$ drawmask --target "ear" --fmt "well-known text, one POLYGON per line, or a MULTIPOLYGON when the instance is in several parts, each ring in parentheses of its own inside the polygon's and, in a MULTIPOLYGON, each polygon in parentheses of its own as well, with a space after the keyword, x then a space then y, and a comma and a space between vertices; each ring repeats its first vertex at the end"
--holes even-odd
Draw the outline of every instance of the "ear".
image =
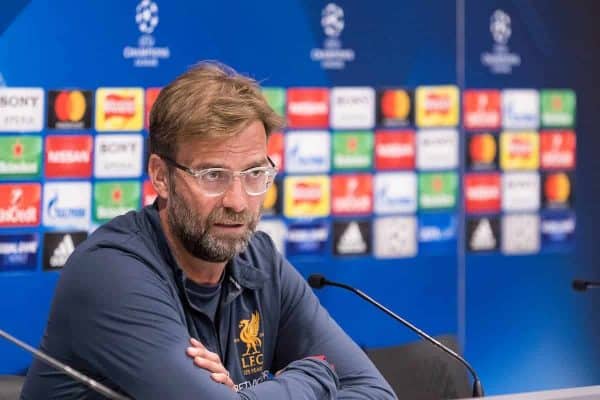
POLYGON ((155 154, 151 154, 149 158, 148 165, 148 175, 151 182, 158 196, 163 199, 167 199, 169 192, 169 181, 168 183, 169 176, 166 163, 159 156, 155 154))

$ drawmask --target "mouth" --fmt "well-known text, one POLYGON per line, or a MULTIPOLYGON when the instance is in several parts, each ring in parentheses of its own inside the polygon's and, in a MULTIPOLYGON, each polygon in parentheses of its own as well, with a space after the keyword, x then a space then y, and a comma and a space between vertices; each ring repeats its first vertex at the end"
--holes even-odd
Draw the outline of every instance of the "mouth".
POLYGON ((219 229, 230 230, 240 230, 244 228, 246 224, 240 223, 214 223, 213 226, 219 229))

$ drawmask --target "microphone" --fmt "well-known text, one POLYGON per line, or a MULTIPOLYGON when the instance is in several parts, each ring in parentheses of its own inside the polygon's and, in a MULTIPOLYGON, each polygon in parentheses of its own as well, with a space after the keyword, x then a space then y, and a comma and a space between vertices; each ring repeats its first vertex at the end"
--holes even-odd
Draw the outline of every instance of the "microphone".
POLYGON ((572 286, 574 290, 579 291, 585 291, 589 288, 599 288, 600 286, 600 281, 592 281, 576 279, 572 281, 572 286))
POLYGON ((348 290, 352 292, 384 312, 410 329, 424 339, 428 341, 442 350, 463 364, 469 371, 473 378, 473 397, 484 397, 484 392, 483 387, 475 371, 466 360, 451 349, 429 335, 381 304, 360 290, 351 286, 341 283, 330 281, 320 274, 311 274, 307 280, 310 286, 315 289, 320 289, 326 286, 336 286, 348 290))
POLYGON ((64 364, 52 357, 32 347, 0 329, 0 336, 32 354, 44 362, 68 375, 75 380, 88 386, 96 392, 112 400, 128 400, 130 399, 116 392, 102 384, 92 379, 78 371, 64 364))

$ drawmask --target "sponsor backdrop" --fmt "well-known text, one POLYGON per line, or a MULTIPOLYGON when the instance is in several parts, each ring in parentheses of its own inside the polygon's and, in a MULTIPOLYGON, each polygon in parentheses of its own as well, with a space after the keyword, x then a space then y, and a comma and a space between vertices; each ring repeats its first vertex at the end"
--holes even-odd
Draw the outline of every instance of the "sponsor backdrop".
MULTIPOLYGON (((265 201, 261 228, 271 234, 277 246, 305 276, 315 271, 360 287, 432 334, 456 333, 470 361, 479 371, 489 393, 599 383, 598 325, 588 316, 595 298, 572 294, 568 281, 578 273, 592 273, 593 244, 585 241, 595 220, 581 217, 592 213, 589 177, 582 178, 581 164, 591 164, 592 147, 581 150, 593 131, 584 113, 594 105, 588 80, 593 70, 575 61, 590 54, 565 42, 569 34, 581 39, 586 25, 557 7, 542 18, 536 5, 516 6, 511 2, 404 2, 374 6, 349 1, 220 5, 145 0, 128 2, 107 1, 97 5, 58 1, 50 7, 42 2, 12 2, 0 24, 0 218, 0 326, 36 345, 40 339, 56 281, 69 254, 98 226, 116 216, 151 203, 155 196, 146 176, 147 118, 160 87, 200 59, 218 59, 260 80, 269 103, 287 120, 287 127, 270 138, 269 152, 280 172, 265 201), (536 376, 535 381, 522 377, 527 370, 536 376)), ((379 347, 411 341, 414 335, 349 294, 328 288, 318 294, 328 310, 362 347, 379 347)), ((23 371, 30 361, 26 353, 0 342, 0 373, 23 371)))

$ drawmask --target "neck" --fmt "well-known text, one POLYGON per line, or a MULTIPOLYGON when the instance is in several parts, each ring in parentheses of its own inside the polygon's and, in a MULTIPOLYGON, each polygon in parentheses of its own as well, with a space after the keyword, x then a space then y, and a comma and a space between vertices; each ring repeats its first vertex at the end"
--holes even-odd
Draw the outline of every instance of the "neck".
POLYGON ((205 285, 218 285, 226 265, 226 262, 210 262, 196 257, 189 253, 170 229, 166 207, 159 207, 159 214, 161 225, 165 234, 169 247, 178 265, 184 272, 187 278, 198 284, 205 285))

